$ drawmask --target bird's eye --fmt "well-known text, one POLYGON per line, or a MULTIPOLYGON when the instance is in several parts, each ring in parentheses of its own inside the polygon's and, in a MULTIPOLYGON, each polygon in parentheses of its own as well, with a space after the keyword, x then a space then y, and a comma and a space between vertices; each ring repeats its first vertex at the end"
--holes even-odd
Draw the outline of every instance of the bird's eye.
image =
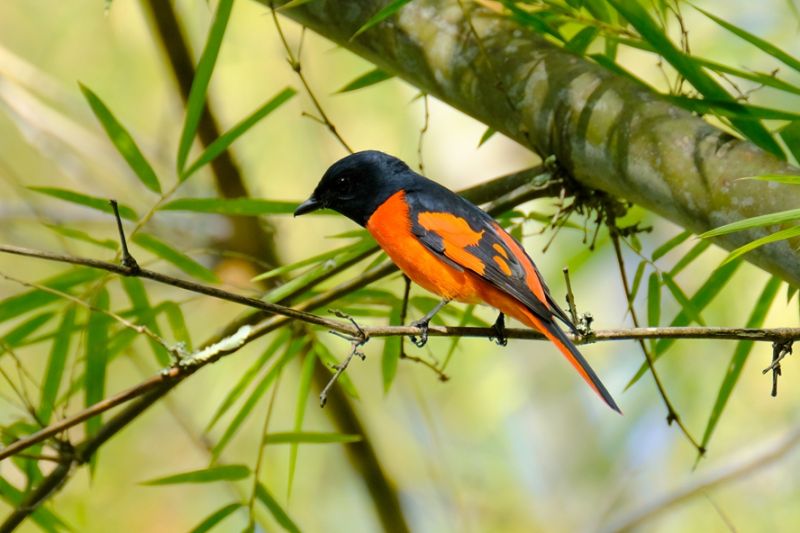
POLYGON ((346 176, 341 176, 336 179, 336 187, 338 196, 343 198, 352 196, 354 194, 354 190, 355 186, 354 181, 350 175, 344 175, 346 176))

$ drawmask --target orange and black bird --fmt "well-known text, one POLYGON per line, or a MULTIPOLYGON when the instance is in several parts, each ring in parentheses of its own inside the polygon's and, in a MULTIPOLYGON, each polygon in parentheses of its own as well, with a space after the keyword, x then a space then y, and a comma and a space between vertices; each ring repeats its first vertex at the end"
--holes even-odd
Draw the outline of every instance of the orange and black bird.
POLYGON ((535 265, 519 243, 486 212, 443 186, 413 171, 400 159, 378 151, 363 151, 348 156, 333 164, 325 173, 310 198, 296 208, 295 216, 326 208, 337 211, 367 229, 386 253, 409 278, 429 291, 442 297, 444 301, 414 325, 426 328, 431 317, 450 300, 487 304, 501 311, 496 326, 498 337, 502 337, 503 313, 542 333, 558 348, 586 381, 613 410, 620 412, 614 400, 583 356, 556 323, 556 318, 575 332, 575 328, 564 311, 556 304, 535 265))

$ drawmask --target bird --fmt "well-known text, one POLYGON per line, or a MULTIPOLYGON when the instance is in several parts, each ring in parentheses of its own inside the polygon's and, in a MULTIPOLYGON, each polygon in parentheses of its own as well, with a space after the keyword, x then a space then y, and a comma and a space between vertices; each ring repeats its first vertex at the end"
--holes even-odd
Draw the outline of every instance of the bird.
POLYGON ((575 334, 577 329, 564 311, 557 305, 536 266, 521 244, 502 228, 488 213, 442 185, 415 172, 401 159, 376 150, 365 150, 345 156, 329 167, 308 199, 295 208, 294 217, 322 209, 332 209, 365 228, 394 263, 415 283, 442 298, 441 302, 414 325, 426 330, 431 317, 449 301, 487 304, 501 312, 494 327, 501 340, 505 314, 541 333, 556 346, 588 384, 612 410, 622 413, 608 390, 574 344, 556 322, 561 321, 575 334))

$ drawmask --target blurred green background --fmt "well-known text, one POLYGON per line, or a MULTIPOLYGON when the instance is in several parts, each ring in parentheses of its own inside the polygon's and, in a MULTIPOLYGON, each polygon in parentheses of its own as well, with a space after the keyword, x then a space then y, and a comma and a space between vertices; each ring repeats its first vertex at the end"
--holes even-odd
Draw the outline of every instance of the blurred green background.
MULTIPOLYGON (((380 364, 382 340, 366 344, 367 362, 355 361, 347 372, 361 394, 357 406, 388 475, 396 482, 406 516, 415 531, 592 531, 612 519, 696 478, 798 424, 797 362, 786 361, 777 399, 769 397, 770 376, 760 374, 772 354, 767 344, 757 344, 712 440, 707 457, 694 468, 696 453, 677 429, 666 424, 666 412, 649 375, 624 393, 623 388, 644 358, 634 342, 600 343, 582 349, 626 413, 621 418, 605 408, 547 343, 512 341, 503 349, 484 339, 463 339, 459 344, 444 383, 425 367, 403 360, 391 391, 383 392, 380 364)), ((174 155, 185 112, 140 2, 116 0, 106 9, 100 0, 3 0, 0 13, 0 242, 107 259, 114 254, 55 235, 43 222, 81 229, 100 239, 115 238, 115 226, 107 216, 34 194, 26 186, 58 186, 101 197, 115 197, 145 211, 154 201, 115 151, 80 94, 78 81, 93 89, 131 132, 165 184, 174 181, 174 155)), ((230 388, 271 340, 265 338, 195 375, 102 449, 93 478, 85 467, 48 505, 79 531, 187 531, 214 510, 239 497, 236 487, 225 484, 142 487, 143 480, 207 466, 203 429, 230 388)), ((233 151, 253 196, 285 201, 306 198, 327 166, 346 153, 325 128, 301 114, 313 108, 290 67, 266 7, 242 0, 236 3, 210 88, 209 101, 225 129, 284 87, 296 87, 299 94, 235 143, 233 151)), ((415 89, 395 79, 352 93, 334 94, 372 65, 307 31, 302 52, 303 71, 341 135, 356 149, 381 149, 416 165, 425 108, 415 89)), ((268 446, 262 475, 273 493, 305 531, 373 531, 380 527, 365 488, 337 444, 301 446, 293 492, 286 496, 289 447, 268 446)), ((800 457, 796 452, 748 476, 698 496, 646 523, 646 531, 720 531, 796 531, 800 523, 800 457)), ((430 124, 422 143, 425 174, 454 189, 463 188, 537 163, 536 156, 499 134, 478 148, 485 126, 430 98, 430 124)), ((560 302, 565 291, 560 269, 569 264, 579 310, 593 313, 597 329, 629 326, 615 259, 604 231, 598 249, 590 253, 579 230, 563 229, 545 255, 540 252, 551 235, 529 222, 524 242, 560 302)), ((662 378, 682 418, 696 436, 701 436, 735 344, 727 341, 679 341, 659 363, 662 378)), ((147 228, 215 269, 229 288, 251 292, 251 273, 204 252, 231 230, 223 218, 160 212, 147 228)), ((798 54, 798 21, 784 0, 764 2, 701 2, 702 7, 798 54)), ((272 217, 280 259, 288 264, 341 244, 327 237, 356 228, 342 217, 272 217)), ((692 52, 737 66, 770 71, 775 65, 684 5, 692 52)), ((747 264, 703 313, 707 325, 742 326, 769 276, 747 264)), ((195 344, 243 312, 234 305, 148 284, 153 300, 172 299, 182 303, 195 344)), ((157 371, 142 339, 109 367, 107 394, 134 384, 157 371)), ((196 58, 202 49, 214 4, 197 0, 174 2, 196 58)), ((225 462, 253 465, 267 395, 221 458, 225 462)), ((292 429, 300 364, 293 361, 281 379, 270 427, 277 431, 292 429)), ((62 270, 59 265, 0 255, 0 272, 35 281, 62 270)), ((691 295, 726 255, 712 248, 678 278, 691 295)), ((653 224, 653 232, 640 237, 649 252, 682 230, 635 208, 626 220, 653 224)), ((629 69, 663 87, 663 75, 655 57, 626 51, 621 59, 629 69)), ((789 327, 797 322, 797 299, 787 303, 782 289, 764 325, 789 327)), ((17 352, 33 376, 41 376, 48 348, 39 344, 17 352)), ((19 417, 18 404, 5 380, 0 387, 0 427, 19 417)), ((181 187, 180 196, 213 196, 215 192, 207 169, 181 187)), ((321 432, 334 430, 311 394, 303 427, 321 432)), ((448 339, 434 339, 422 350, 408 346, 409 353, 441 359, 451 345, 448 339)), ((349 347, 345 341, 321 334, 330 351, 342 357, 349 347)), ((660 261, 668 268, 697 241, 692 238, 660 261)), ((235 513, 219 530, 241 531, 247 516, 235 513)), ((665 324, 679 309, 677 302, 665 296, 661 313, 665 324)), ((300 28, 282 19, 292 47, 300 42, 300 28)), ((0 281, 2 299, 24 290, 14 282, 0 281)), ((552 214, 553 200, 537 200, 525 208, 552 214)), ((0 472, 12 484, 23 480, 7 460, 0 472)), ((379 285, 401 295, 403 283, 395 276, 379 285)), ((763 89, 751 97, 778 106, 775 94, 763 89)), ((0 363, 13 379, 15 365, 5 356, 0 363)), ((175 273, 169 264, 148 261, 154 268, 175 273)), ((628 250, 630 276, 639 260, 628 250)), ((483 308, 478 315, 491 322, 495 314, 483 308)), ((120 299, 120 288, 112 286, 112 303, 120 299)), ((383 324, 386 318, 364 319, 365 323, 383 324)), ((218 427, 207 438, 219 439, 218 427)))

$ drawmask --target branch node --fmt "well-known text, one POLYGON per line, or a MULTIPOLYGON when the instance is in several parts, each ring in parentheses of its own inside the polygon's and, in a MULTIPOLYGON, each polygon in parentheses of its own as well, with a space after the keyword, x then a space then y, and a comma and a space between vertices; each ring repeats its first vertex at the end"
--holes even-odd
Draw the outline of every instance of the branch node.
POLYGON ((783 341, 774 341, 772 344, 773 353, 772 354, 772 361, 770 365, 762 371, 763 375, 772 370, 772 384, 771 397, 777 397, 777 387, 778 377, 782 374, 781 369, 781 361, 788 355, 792 354, 793 340, 787 340, 783 341))
POLYGON ((359 357, 362 361, 366 361, 366 354, 360 351, 359 347, 363 345, 369 340, 369 336, 360 326, 353 317, 341 311, 329 308, 329 312, 340 318, 349 320, 356 330, 356 335, 349 335, 333 330, 329 330, 329 333, 349 341, 351 344, 351 351, 344 360, 340 364, 330 366, 336 371, 321 392, 319 397, 320 401, 320 407, 322 408, 326 405, 328 393, 331 388, 348 367, 354 356, 359 357))
POLYGON ((121 265, 128 271, 125 274, 129 276, 138 274, 141 270, 140 267, 134 257, 129 252, 117 202, 113 199, 110 199, 109 202, 113 210, 117 225, 119 234, 122 251, 121 265))

